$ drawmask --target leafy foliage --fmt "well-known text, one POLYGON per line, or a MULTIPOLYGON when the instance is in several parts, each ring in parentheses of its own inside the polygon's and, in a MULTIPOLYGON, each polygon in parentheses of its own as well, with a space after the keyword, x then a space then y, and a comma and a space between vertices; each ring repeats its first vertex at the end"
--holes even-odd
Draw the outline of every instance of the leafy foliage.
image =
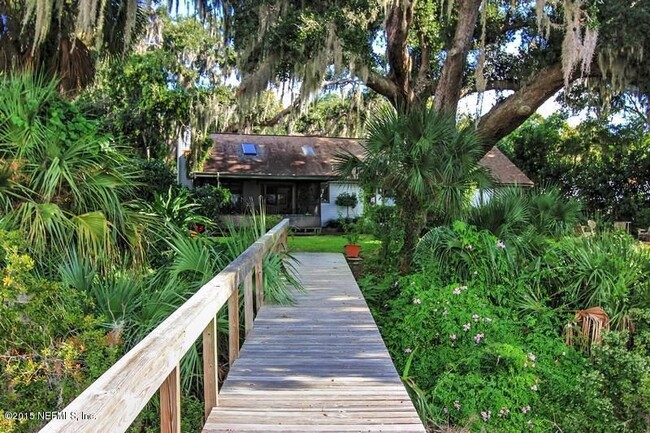
POLYGON ((134 178, 129 161, 111 142, 109 137, 99 132, 96 123, 88 120, 71 104, 61 99, 55 90, 56 82, 24 75, 0 78, 0 151, 2 168, 7 173, 0 203, 4 203, 6 210, 2 223, 3 227, 20 230, 29 241, 35 252, 40 255, 49 250, 62 251, 72 244, 81 252, 96 258, 113 258, 119 246, 126 245, 136 250, 140 241, 132 227, 133 218, 122 202, 134 185, 134 178))
POLYGON ((197 211, 202 215, 208 218, 212 223, 216 223, 223 211, 231 202, 232 194, 229 189, 219 185, 202 185, 191 190, 192 201, 198 205, 197 211))
POLYGON ((644 124, 612 125, 604 119, 585 121, 575 128, 570 128, 561 116, 552 116, 545 120, 538 118, 531 119, 503 142, 501 146, 514 162, 538 184, 552 183, 560 185, 564 193, 581 201, 587 214, 592 216, 598 214, 610 220, 628 220, 643 229, 644 213, 650 206, 650 156, 644 124))
POLYGON ((565 296, 558 300, 570 308, 581 309, 600 306, 606 310, 614 327, 629 328, 629 311, 632 306, 649 307, 642 297, 650 291, 648 283, 650 254, 644 249, 638 247, 633 239, 623 233, 605 233, 599 236, 587 238, 566 238, 551 247, 543 259, 548 267, 547 282, 565 296))
POLYGON ((457 129, 453 118, 430 109, 415 110, 403 113, 385 106, 368 125, 368 133, 363 145, 364 155, 360 158, 350 153, 338 155, 337 172, 344 178, 356 177, 363 188, 373 190, 379 189, 387 196, 393 198, 405 227, 401 266, 405 272, 410 266, 411 258, 428 214, 438 221, 447 221, 461 214, 468 204, 467 192, 478 185, 483 187, 489 184, 489 179, 485 171, 477 164, 482 154, 482 148, 474 131, 468 128, 457 129))
POLYGON ((379 253, 379 260, 385 269, 392 269, 396 268, 398 264, 399 252, 402 248, 404 237, 404 226, 399 217, 399 213, 396 207, 385 205, 365 205, 363 217, 370 233, 382 244, 379 253))
POLYGON ((521 188, 513 187, 496 189, 488 202, 471 209, 468 218, 469 222, 481 228, 489 231, 521 253, 529 256, 542 250, 544 242, 549 238, 556 237, 572 233, 581 216, 581 205, 575 200, 565 198, 557 188, 549 187, 536 187, 529 191, 521 188))
MULTIPOLYGON (((20 233, 0 231, 0 328, 4 329, 0 340, 0 405, 18 412, 51 411, 61 407, 62 402, 71 400, 117 360, 121 349, 120 341, 112 339, 102 327, 100 316, 94 314, 92 301, 88 294, 38 276, 34 271, 34 259, 27 254, 27 244, 20 233)), ((33 430, 42 421, 34 420, 23 420, 19 422, 8 421, 2 431, 28 432, 33 430)))
MULTIPOLYGON (((410 363, 405 381, 418 392, 422 413, 430 423, 465 426, 472 431, 516 432, 527 431, 549 431, 556 419, 561 419, 565 408, 551 403, 556 396, 568 397, 579 388, 577 377, 586 367, 586 361, 579 353, 565 345, 559 335, 552 338, 522 332, 521 323, 490 297, 490 286, 479 279, 469 281, 464 285, 455 284, 444 285, 435 273, 427 272, 399 279, 400 295, 390 303, 388 317, 382 330, 400 371, 410 363)), ((589 413, 579 413, 582 419, 591 417, 589 413)))

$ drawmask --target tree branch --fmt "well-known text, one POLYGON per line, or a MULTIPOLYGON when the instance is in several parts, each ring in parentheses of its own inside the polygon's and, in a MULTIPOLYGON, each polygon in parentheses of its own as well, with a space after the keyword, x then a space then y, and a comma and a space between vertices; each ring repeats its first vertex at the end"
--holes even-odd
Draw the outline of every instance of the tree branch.
POLYGON ((324 81, 321 85, 321 88, 325 88, 335 86, 340 86, 350 84, 360 83, 359 79, 353 77, 351 78, 346 78, 328 81, 324 81))
POLYGON ((365 85, 369 88, 381 95, 385 97, 394 104, 397 102, 398 96, 398 90, 397 86, 394 82, 387 78, 373 71, 369 71, 365 85))
POLYGON ((489 149, 500 139, 506 136, 520 125, 531 115, 547 100, 560 90, 564 84, 562 68, 561 63, 556 63, 541 70, 532 78, 528 84, 498 104, 480 119, 478 126, 478 130, 484 141, 484 148, 489 149))
POLYGON ((472 39, 476 24, 481 3, 481 0, 465 0, 460 3, 459 15, 454 37, 442 70, 441 76, 436 89, 434 103, 434 108, 438 110, 452 113, 456 113, 463 77, 463 72, 469 50, 472 44, 472 39))

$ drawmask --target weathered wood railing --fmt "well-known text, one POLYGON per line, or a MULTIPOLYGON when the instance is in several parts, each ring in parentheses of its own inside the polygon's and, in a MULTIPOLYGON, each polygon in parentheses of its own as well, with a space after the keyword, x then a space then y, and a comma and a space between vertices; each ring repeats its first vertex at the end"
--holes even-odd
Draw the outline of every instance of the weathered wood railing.
POLYGON ((40 431, 73 433, 125 432, 156 391, 160 391, 161 433, 180 432, 180 374, 179 361, 202 335, 203 349, 205 417, 218 404, 217 313, 227 303, 229 322, 229 361, 231 365, 239 355, 239 288, 241 283, 244 291, 244 322, 246 336, 253 326, 254 314, 263 304, 263 287, 262 260, 272 249, 286 248, 289 220, 285 219, 254 243, 249 248, 206 284, 73 401, 40 431), (253 273, 255 280, 255 294, 253 290, 253 273))

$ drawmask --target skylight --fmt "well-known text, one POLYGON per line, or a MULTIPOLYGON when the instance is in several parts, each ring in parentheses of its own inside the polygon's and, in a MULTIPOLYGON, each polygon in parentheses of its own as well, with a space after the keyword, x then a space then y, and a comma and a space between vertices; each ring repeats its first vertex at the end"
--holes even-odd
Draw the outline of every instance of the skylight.
POLYGON ((243 154, 246 155, 257 155, 257 149, 255 144, 251 143, 242 143, 241 145, 243 154))
POLYGON ((303 147, 302 145, 303 154, 306 156, 316 156, 316 155, 315 151, 311 145, 304 145, 303 147))

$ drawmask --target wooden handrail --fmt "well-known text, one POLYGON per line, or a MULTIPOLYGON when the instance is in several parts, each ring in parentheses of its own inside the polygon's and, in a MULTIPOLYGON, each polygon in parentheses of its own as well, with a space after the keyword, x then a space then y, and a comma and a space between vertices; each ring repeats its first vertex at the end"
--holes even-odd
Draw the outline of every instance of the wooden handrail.
MULTIPOLYGON (((41 433, 68 432, 80 433, 115 432, 125 432, 155 393, 160 389, 161 395, 161 427, 161 432, 177 432, 180 424, 178 381, 178 366, 181 359, 198 339, 203 336, 203 342, 215 346, 207 348, 208 355, 204 363, 211 367, 204 380, 206 386, 216 386, 216 315, 223 306, 230 301, 229 322, 233 326, 233 315, 238 315, 239 306, 238 293, 240 284, 245 281, 245 300, 252 300, 252 273, 256 271, 256 283, 261 284, 261 264, 267 253, 276 248, 285 248, 290 220, 284 219, 252 245, 191 297, 120 359, 64 409, 59 412, 60 416, 50 422, 42 429, 41 433)), ((205 391, 206 401, 206 413, 218 400, 217 389, 205 391)), ((230 348, 239 352, 239 322, 237 318, 237 335, 231 334, 230 348)), ((259 310, 261 286, 256 287, 259 310)), ((229 357, 231 362, 237 357, 230 353, 229 357)), ((247 326, 252 326, 248 317, 247 326)))

